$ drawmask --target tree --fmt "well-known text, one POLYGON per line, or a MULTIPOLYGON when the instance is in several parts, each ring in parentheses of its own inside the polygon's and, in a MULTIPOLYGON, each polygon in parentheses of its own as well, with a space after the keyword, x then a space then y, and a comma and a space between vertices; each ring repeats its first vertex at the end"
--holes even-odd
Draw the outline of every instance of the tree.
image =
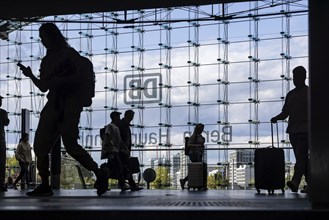
POLYGON ((170 187, 169 167, 165 166, 159 166, 155 169, 156 173, 156 177, 155 181, 151 183, 151 188, 154 187, 156 189, 166 189, 164 188, 170 187))
POLYGON ((6 161, 7 171, 9 172, 6 172, 6 179, 8 176, 12 176, 15 180, 17 174, 21 171, 20 170, 19 162, 16 160, 15 155, 7 155, 6 161))

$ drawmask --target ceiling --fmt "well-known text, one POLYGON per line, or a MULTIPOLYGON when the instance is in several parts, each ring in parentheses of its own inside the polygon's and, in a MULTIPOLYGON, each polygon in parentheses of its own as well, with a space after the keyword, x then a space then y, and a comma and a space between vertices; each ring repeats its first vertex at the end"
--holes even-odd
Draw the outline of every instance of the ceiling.
POLYGON ((57 15, 74 14, 91 13, 100 12, 119 11, 132 10, 156 8, 163 8, 183 6, 194 5, 201 5, 225 3, 240 2, 250 2, 245 0, 117 0, 119 1, 111 0, 65 0, 47 0, 42 1, 38 0, 0 0, 0 19, 5 20, 12 20, 26 18, 30 18, 57 15))
POLYGON ((166 0, 121 0, 117 1, 111 0, 46 0, 42 1, 38 0, 0 0, 0 39, 4 40, 8 40, 9 33, 10 33, 32 22, 48 16, 78 14, 105 12, 124 11, 133 10, 150 9, 157 8, 166 8, 184 6, 204 5, 215 4, 239 2, 250 2, 245 0, 166 0))

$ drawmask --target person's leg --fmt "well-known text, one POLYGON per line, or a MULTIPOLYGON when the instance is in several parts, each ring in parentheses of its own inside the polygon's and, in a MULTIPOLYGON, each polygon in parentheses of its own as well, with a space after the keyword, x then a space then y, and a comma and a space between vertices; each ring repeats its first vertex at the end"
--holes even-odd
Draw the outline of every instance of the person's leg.
POLYGON ((131 165, 129 160, 129 156, 125 154, 121 153, 119 153, 120 158, 122 163, 122 170, 124 177, 124 179, 127 179, 130 186, 131 187, 136 187, 136 183, 133 180, 131 170, 131 165))
POLYGON ((117 174, 119 188, 123 191, 130 189, 126 186, 125 180, 124 169, 124 165, 121 157, 118 153, 114 153, 113 164, 112 162, 113 168, 117 174))
MULTIPOLYGON (((199 162, 200 160, 200 156, 198 152, 196 151, 189 151, 189 158, 191 162, 199 162)), ((181 179, 180 180, 180 184, 182 189, 186 188, 185 187, 185 185, 188 180, 188 174, 185 178, 181 179)))
POLYGON ((61 138, 59 135, 56 141, 55 141, 51 150, 51 156, 50 158, 51 162, 50 173, 51 171, 51 176, 50 180, 51 180, 50 184, 53 190, 54 189, 60 189, 60 183, 61 165, 61 155, 62 157, 61 148, 61 138))
POLYGON ((37 129, 35 134, 34 143, 34 150, 37 160, 37 168, 43 184, 49 185, 49 178, 50 174, 49 167, 49 154, 53 145, 54 141, 58 138, 59 134, 59 130, 57 124, 57 118, 58 116, 54 108, 51 103, 47 103, 42 111, 37 129))
POLYGON ((1 142, 0 145, 0 192, 2 191, 6 191, 5 186, 5 180, 6 164, 6 143, 0 141, 1 142))
POLYGON ((137 185, 133 178, 132 171, 132 164, 129 156, 121 153, 120 156, 121 159, 124 167, 124 171, 123 172, 127 178, 129 185, 131 189, 131 191, 138 191, 143 189, 143 187, 141 187, 137 186, 137 185))
POLYGON ((90 155, 78 142, 79 134, 79 130, 78 125, 79 127, 80 114, 82 110, 82 107, 72 105, 73 103, 66 102, 67 106, 65 106, 64 115, 63 121, 60 124, 60 132, 66 151, 70 155, 75 159, 85 168, 90 171, 97 172, 98 168, 98 165, 93 159, 90 155))
POLYGON ((96 176, 98 185, 97 189, 97 193, 99 196, 106 192, 108 188, 108 171, 105 166, 101 169, 99 169, 97 164, 90 155, 82 146, 78 144, 79 133, 78 124, 79 126, 80 114, 83 108, 79 104, 77 99, 68 97, 66 97, 64 106, 65 106, 64 112, 63 119, 60 123, 60 134, 62 138, 66 151, 70 155, 76 160, 85 168, 90 171, 93 171, 96 176))
POLYGON ((184 177, 186 178, 180 179, 180 183, 181 189, 185 190, 183 189, 185 189, 185 184, 188 180, 188 176, 184 177))
POLYGON ((307 133, 303 133, 302 135, 301 133, 301 142, 302 142, 300 146, 301 146, 299 151, 300 157, 301 162, 302 160, 302 164, 303 174, 305 178, 305 182, 308 183, 308 173, 309 155, 309 148, 308 135, 307 133))
POLYGON ((20 172, 18 176, 16 178, 13 184, 15 189, 16 188, 18 187, 16 186, 19 181, 20 181, 23 176, 25 171, 24 168, 24 164, 21 162, 19 162, 20 168, 20 172))
POLYGON ((57 124, 58 114, 55 110, 52 104, 48 102, 42 111, 41 114, 38 125, 35 135, 34 142, 34 152, 37 159, 37 168, 42 182, 37 188, 32 191, 25 193, 29 196, 50 196, 54 194, 49 184, 49 178, 50 174, 49 167, 49 154, 53 145, 54 141, 58 138, 59 132, 57 124))
POLYGON ((25 177, 26 185, 29 189, 30 184, 29 181, 29 173, 28 166, 29 164, 28 163, 24 163, 23 168, 25 177))
POLYGON ((295 134, 288 136, 290 137, 290 141, 293 148, 296 161, 294 168, 294 173, 292 179, 292 180, 296 185, 298 187, 301 181, 303 175, 305 175, 306 181, 307 181, 308 160, 308 138, 307 133, 301 133, 299 134, 295 134))

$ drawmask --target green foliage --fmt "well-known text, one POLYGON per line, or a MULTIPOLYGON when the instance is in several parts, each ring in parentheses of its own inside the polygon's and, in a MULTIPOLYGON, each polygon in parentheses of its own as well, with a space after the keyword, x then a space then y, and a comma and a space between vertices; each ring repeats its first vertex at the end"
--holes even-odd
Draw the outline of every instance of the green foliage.
POLYGON ((230 181, 223 176, 222 177, 222 173, 218 172, 220 173, 213 174, 215 175, 208 176, 208 188, 211 189, 227 189, 229 182, 230 181))
POLYGON ((93 186, 93 185, 95 181, 93 173, 77 163, 76 161, 69 156, 65 157, 67 158, 61 160, 61 173, 60 182, 61 188, 68 189, 82 189, 83 187, 83 183, 81 177, 80 178, 78 167, 80 168, 82 175, 84 179, 83 179, 87 187, 88 186, 93 186))
POLYGON ((218 188, 220 184, 219 174, 218 176, 217 174, 215 175, 208 176, 208 181, 207 179, 208 184, 206 185, 208 185, 208 189, 218 189, 218 188))
POLYGON ((14 155, 9 156, 7 155, 6 163, 8 167, 19 167, 19 163, 16 159, 14 155))
POLYGON ((150 188, 157 189, 164 189, 170 187, 169 167, 162 166, 158 166, 155 170, 156 174, 156 178, 155 181, 150 184, 150 188))
POLYGON ((15 179, 18 175, 20 171, 20 168, 19 163, 16 159, 14 155, 7 155, 6 162, 7 169, 6 176, 6 181, 9 175, 10 176, 14 178, 15 179))

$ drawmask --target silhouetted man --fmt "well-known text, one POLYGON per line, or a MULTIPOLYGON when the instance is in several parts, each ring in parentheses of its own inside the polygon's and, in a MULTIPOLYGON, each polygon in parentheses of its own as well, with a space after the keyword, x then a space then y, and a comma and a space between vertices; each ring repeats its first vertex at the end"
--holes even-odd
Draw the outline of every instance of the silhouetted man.
POLYGON ((121 120, 119 127, 122 140, 125 146, 127 146, 129 150, 129 154, 120 154, 122 160, 125 165, 128 178, 128 182, 132 191, 138 191, 144 188, 137 186, 137 185, 133 178, 130 165, 128 164, 130 163, 129 159, 131 152, 131 148, 132 144, 130 124, 134 117, 134 111, 132 110, 126 110, 124 116, 121 120))
MULTIPOLYGON (((294 172, 293 176, 291 180, 287 182, 287 186, 291 189, 292 192, 298 192, 299 185, 303 176, 305 177, 305 181, 308 182, 308 113, 308 87, 305 83, 306 77, 306 69, 302 66, 298 66, 293 69, 293 82, 296 87, 287 94, 284 105, 282 109, 282 112, 271 119, 271 123, 275 123, 279 120, 283 120, 289 117, 288 126, 286 131, 289 135, 290 142, 292 146, 296 160, 294 168, 294 172)), ((307 188, 306 188, 300 192, 307 192, 307 188)))
MULTIPOLYGON (((5 132, 4 127, 9 125, 10 120, 8 118, 8 113, 4 109, 0 108, 0 192, 4 192, 8 190, 6 189, 5 185, 5 181, 6 163, 6 147, 5 132)), ((2 102, 3 98, 4 97, 0 96, 0 107, 2 106, 2 102)))

